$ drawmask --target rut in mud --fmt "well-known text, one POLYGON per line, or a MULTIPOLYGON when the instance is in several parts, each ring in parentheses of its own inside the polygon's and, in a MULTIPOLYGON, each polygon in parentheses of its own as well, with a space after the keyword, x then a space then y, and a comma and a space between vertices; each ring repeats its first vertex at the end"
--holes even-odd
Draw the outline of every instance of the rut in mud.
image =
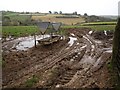
MULTIPOLYGON (((107 73, 109 72, 102 70, 106 68, 105 66, 110 59, 111 59, 112 49, 112 44, 113 32, 109 31, 100 31, 102 32, 95 31, 85 28, 81 29, 67 29, 68 33, 68 35, 64 37, 58 42, 51 45, 44 46, 37 44, 37 49, 33 46, 25 48, 24 47, 21 42, 26 40, 31 42, 32 39, 33 41, 33 37, 29 38, 25 38, 12 40, 4 42, 3 43, 3 59, 5 63, 4 67, 3 68, 3 87, 26 87, 26 81, 33 77, 31 76, 35 76, 38 78, 37 82, 31 87, 52 87, 50 88, 57 87, 69 87, 73 88, 73 87, 77 88, 82 87, 97 87, 101 88, 106 87, 110 87, 109 83, 108 85, 109 79, 107 73), (104 75, 105 79, 104 80, 98 79, 103 77, 104 75), (100 76, 95 76, 98 75, 100 76)), ((34 45, 34 42, 32 42, 32 45, 34 45)))

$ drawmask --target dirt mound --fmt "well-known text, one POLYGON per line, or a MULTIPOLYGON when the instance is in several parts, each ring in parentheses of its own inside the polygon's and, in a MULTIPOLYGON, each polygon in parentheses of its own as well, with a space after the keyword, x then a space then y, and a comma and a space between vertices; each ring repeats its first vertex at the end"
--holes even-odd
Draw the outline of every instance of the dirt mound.
POLYGON ((113 31, 107 31, 103 30, 105 31, 94 31, 92 34, 92 35, 95 39, 102 40, 107 40, 113 38, 113 31))

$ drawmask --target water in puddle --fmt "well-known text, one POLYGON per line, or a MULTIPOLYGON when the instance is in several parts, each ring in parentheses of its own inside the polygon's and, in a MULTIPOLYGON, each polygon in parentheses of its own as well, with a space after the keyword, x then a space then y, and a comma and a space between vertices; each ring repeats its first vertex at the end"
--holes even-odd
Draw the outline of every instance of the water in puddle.
MULTIPOLYGON (((29 48, 33 47, 35 44, 35 40, 33 39, 31 40, 26 40, 19 43, 16 47, 17 50, 27 50, 29 48)), ((36 45, 38 43, 36 40, 36 45)))
POLYGON ((71 34, 72 36, 76 36, 72 33, 71 34))
POLYGON ((69 36, 70 40, 69 43, 68 41, 69 46, 72 46, 77 39, 78 38, 70 37, 69 36))
POLYGON ((89 31, 90 36, 93 32, 94 31, 89 31))
POLYGON ((91 51, 94 51, 95 47, 94 45, 91 45, 91 49, 92 47, 91 51))
POLYGON ((108 31, 104 30, 104 33, 107 37, 107 32, 108 31))
MULTIPOLYGON (((16 39, 19 41, 19 44, 15 45, 15 48, 18 50, 26 50, 32 47, 34 47, 35 43, 34 37, 32 36, 28 36, 30 37, 24 37, 16 39)), ((40 40, 41 39, 45 38, 50 37, 50 35, 46 35, 42 36, 44 35, 38 35, 40 36, 36 36, 36 40, 40 40)), ((37 44, 39 43, 36 41, 36 45, 37 44)), ((13 46, 13 48, 14 48, 14 47, 13 46)))
POLYGON ((101 44, 102 42, 103 41, 95 40, 94 39, 95 43, 101 44))
POLYGON ((104 52, 111 53, 112 53, 112 50, 108 50, 104 52))
POLYGON ((108 53, 112 53, 112 47, 108 48, 103 48, 102 50, 108 53))

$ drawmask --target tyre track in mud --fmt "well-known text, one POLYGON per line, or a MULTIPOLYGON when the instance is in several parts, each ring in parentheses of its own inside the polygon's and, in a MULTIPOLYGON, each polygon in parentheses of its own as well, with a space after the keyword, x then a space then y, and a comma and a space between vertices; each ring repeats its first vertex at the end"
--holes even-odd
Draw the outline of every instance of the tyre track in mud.
POLYGON ((75 85, 71 85, 77 81, 77 79, 82 80, 79 83, 81 87, 86 87, 86 86, 90 85, 96 81, 92 82, 91 81, 92 78, 88 78, 90 77, 94 74, 92 73, 95 72, 101 68, 106 61, 110 58, 111 54, 104 51, 99 48, 98 49, 99 45, 87 34, 81 34, 82 38, 79 37, 74 33, 78 40, 76 41, 75 42, 71 47, 67 48, 67 46, 64 46, 58 53, 53 56, 54 55, 51 55, 45 58, 44 59, 45 62, 40 65, 39 66, 40 62, 36 62, 30 66, 32 66, 32 67, 28 69, 22 70, 18 72, 18 77, 15 79, 14 79, 7 84, 6 87, 10 87, 19 86, 23 84, 24 84, 27 79, 32 77, 32 75, 42 72, 44 73, 45 71, 50 69, 57 63, 59 63, 65 59, 63 58, 69 57, 73 54, 77 52, 75 51, 78 50, 77 53, 80 52, 84 52, 82 51, 83 49, 85 51, 81 57, 81 59, 79 56, 79 59, 76 63, 71 66, 72 68, 73 69, 66 70, 63 74, 58 77, 57 76, 58 80, 54 83, 53 87, 55 87, 55 85, 60 85, 62 87, 72 87, 75 85), (75 69, 79 64, 82 69, 80 70, 75 69), (79 42, 79 44, 82 44, 82 45, 77 45, 77 42, 79 42), (82 43, 79 41, 83 38, 82 43), (107 56, 106 60, 105 57, 105 56, 107 56), (89 85, 87 81, 89 81, 89 85), (81 50, 81 46, 82 46, 82 48, 81 50))
MULTIPOLYGON (((69 83, 77 72, 77 71, 80 71, 74 68, 74 69, 66 70, 66 72, 64 72, 64 74, 58 77, 57 81, 54 83, 55 85, 52 85, 53 87, 60 87, 60 86, 63 86, 69 83), (56 86, 55 86, 56 85, 56 86)), ((88 39, 86 39, 87 41, 84 42, 87 42, 87 44, 88 46, 86 46, 84 48, 90 49, 91 50, 91 47, 90 46, 91 46, 91 44, 90 41, 88 39)), ((84 57, 85 53, 88 53, 88 51, 85 49, 86 51, 84 52, 84 54, 82 55, 82 58, 79 57, 79 61, 77 61, 77 63, 80 62, 81 60, 84 57)), ((85 72, 89 71, 90 70, 90 68, 92 65, 89 66, 89 68, 86 69, 84 69, 87 70, 85 72)), ((51 87, 51 86, 47 86, 47 87, 51 87)), ((78 39, 79 40, 80 38, 78 39)), ((78 38, 78 37, 77 37, 78 38)), ((92 43, 93 44, 93 43, 92 43)))
POLYGON ((23 83, 22 82, 26 82, 23 80, 27 80, 27 78, 30 78, 33 74, 34 72, 34 74, 38 72, 43 72, 48 69, 55 65, 56 63, 60 61, 67 56, 73 53, 75 52, 73 51, 75 51, 73 47, 75 46, 73 45, 70 49, 66 50, 66 47, 61 50, 58 54, 59 55, 54 56, 51 60, 49 57, 44 59, 46 61, 48 62, 46 62, 41 66, 38 65, 38 67, 35 66, 31 68, 27 71, 25 70, 26 71, 21 71, 24 73, 19 72, 18 76, 19 75, 15 80, 16 81, 13 80, 10 82, 7 84, 11 86, 12 85, 13 85, 17 86, 15 84, 19 85, 23 83), (16 82, 20 82, 21 83, 15 83, 16 82), (12 83, 13 81, 14 83, 12 83))
MULTIPOLYGON (((75 72, 74 74, 72 75, 71 79, 67 83, 63 83, 62 85, 60 85, 61 87, 65 87, 70 84, 69 83, 71 83, 72 80, 74 79, 74 76, 76 76, 76 74, 78 75, 78 72, 82 72, 80 73, 81 74, 81 76, 84 76, 84 74, 86 74, 90 69, 92 67, 92 64, 90 64, 89 66, 86 66, 86 68, 82 67, 82 69, 75 72)), ((85 54, 83 55, 83 58, 81 58, 80 62, 85 59, 84 57, 89 56, 90 55, 91 56, 91 54, 94 50, 91 50, 92 49, 92 46, 91 45, 93 45, 93 42, 91 40, 90 41, 88 37, 85 38, 83 37, 84 38, 84 42, 86 42, 86 44, 87 46, 86 46, 86 51, 85 51, 85 54)), ((81 85, 84 81, 81 82, 81 85)), ((84 35, 83 35, 84 36, 84 35)), ((88 64, 87 64, 88 65, 88 64)), ((72 70, 73 71, 73 70, 72 70)), ((69 75, 68 75, 69 76, 69 75)), ((64 78, 64 77, 63 77, 64 78)), ((62 80, 62 79, 61 80, 62 80)), ((61 81, 60 81, 61 82, 61 81)))
MULTIPOLYGON (((35 68, 36 68, 37 65, 41 64, 42 65, 47 59, 45 58, 49 58, 48 59, 53 57, 53 55, 58 55, 56 53, 58 52, 54 53, 51 55, 51 53, 49 54, 48 52, 48 55, 43 57, 38 58, 40 59, 34 60, 35 59, 32 60, 30 61, 29 66, 25 66, 25 68, 23 68, 17 72, 13 73, 15 72, 12 73, 12 72, 7 75, 9 77, 5 79, 7 79, 7 83, 6 81, 7 85, 9 81, 9 83, 12 82, 13 79, 17 80, 18 78, 23 76, 24 75, 28 74, 30 69, 35 68), (10 77, 13 76, 15 77, 10 77), (35 67, 35 65, 36 65, 36 66, 35 67)), ((65 47, 61 50, 64 50, 66 48, 66 44, 65 47)), ((53 50, 52 52, 54 52, 53 50)), ((30 58, 32 59, 32 57, 30 58)), ((65 42, 66 42, 66 41, 65 40, 65 42)), ((33 54, 34 54, 34 53, 33 52, 33 54)), ((34 57, 35 57, 35 56, 34 55, 34 57)))
MULTIPOLYGON (((89 37, 88 36, 87 34, 87 38, 84 38, 89 42, 86 43, 87 45, 86 53, 85 53, 82 59, 83 59, 84 62, 85 58, 84 57, 87 56, 94 57, 92 58, 96 60, 92 63, 90 63, 90 65, 88 67, 84 66, 87 67, 77 72, 76 75, 74 75, 72 79, 67 83, 63 85, 60 86, 63 87, 72 87, 70 88, 75 87, 71 85, 74 83, 75 83, 75 79, 77 81, 79 77, 80 82, 76 82, 78 83, 79 83, 79 86, 85 88, 83 87, 89 86, 94 83, 95 83, 95 81, 94 79, 92 83, 92 79, 94 78, 90 78, 93 74, 95 72, 101 68, 105 63, 109 58, 110 60, 111 54, 112 53, 103 52, 101 49, 101 51, 97 48, 98 46, 98 44, 94 43, 94 41, 89 37), (92 45, 94 45, 94 49, 92 51, 91 47, 92 49, 92 45), (89 85, 88 82, 85 81, 89 81, 89 85), (90 53, 89 55, 88 52, 90 52, 90 53), (90 51, 89 50, 90 48, 90 51)), ((82 61, 81 59, 80 63, 82 61)))
MULTIPOLYGON (((58 55, 59 56, 54 56, 53 59, 50 60, 49 58, 51 57, 45 58, 45 60, 43 60, 48 62, 43 63, 43 65, 42 66, 38 65, 37 67, 35 66, 26 71, 27 70, 22 71, 24 73, 20 73, 22 72, 20 71, 18 75, 20 75, 16 78, 18 79, 14 79, 16 80, 11 82, 15 82, 15 81, 20 79, 21 80, 16 82, 26 82, 23 80, 27 80, 28 77, 29 79, 30 75, 31 77, 33 72, 34 74, 39 71, 39 72, 43 71, 43 72, 48 69, 55 65, 55 64, 67 56, 71 54, 71 52, 74 52, 74 49, 71 48, 75 45, 73 45, 70 49, 66 50, 63 54, 63 52, 65 48, 62 50, 60 52, 58 55), (62 52, 62 54, 60 53, 62 52), (31 76, 30 74, 31 72, 31 76), (21 79, 22 78, 24 79, 21 79)), ((87 43, 87 47, 86 54, 90 48, 91 50, 91 43, 92 45, 91 41, 90 41, 87 39, 86 38, 87 42, 86 45, 87 43)), ((12 83, 12 85, 15 85, 15 83, 12 83)), ((34 65, 36 65, 35 63, 34 65)))
POLYGON ((77 52, 76 51, 74 52, 70 55, 66 57, 65 56, 65 61, 62 63, 63 60, 62 60, 58 63, 63 66, 66 66, 64 67, 65 71, 60 74, 56 79, 57 80, 53 81, 55 82, 49 85, 47 85, 44 87, 54 88, 60 85, 60 86, 65 84, 69 82, 73 77, 76 73, 77 71, 81 69, 81 67, 75 68, 71 66, 77 65, 75 64, 78 63, 84 55, 86 50, 86 48, 83 48, 77 52), (68 63, 72 63, 72 65, 70 64, 69 66, 68 63))

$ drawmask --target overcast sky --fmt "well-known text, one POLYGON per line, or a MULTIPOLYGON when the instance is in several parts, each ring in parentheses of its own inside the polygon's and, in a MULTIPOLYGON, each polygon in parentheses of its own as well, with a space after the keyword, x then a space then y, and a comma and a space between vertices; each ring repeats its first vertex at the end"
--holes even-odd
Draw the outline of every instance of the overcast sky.
POLYGON ((120 0, 2 0, 0 3, 0 11, 3 10, 16 11, 20 11, 20 12, 24 11, 27 12, 25 11, 34 12, 46 12, 50 11, 54 12, 55 11, 59 11, 57 12, 62 11, 64 13, 71 13, 75 11, 76 11, 80 14, 88 13, 88 15, 118 15, 118 3, 120 0))

